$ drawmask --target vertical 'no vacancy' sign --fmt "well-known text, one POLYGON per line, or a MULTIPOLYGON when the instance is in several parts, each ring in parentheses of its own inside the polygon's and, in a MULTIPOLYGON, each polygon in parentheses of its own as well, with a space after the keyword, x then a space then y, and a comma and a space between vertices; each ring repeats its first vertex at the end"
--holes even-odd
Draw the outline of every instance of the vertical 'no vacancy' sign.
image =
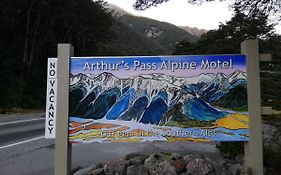
POLYGON ((48 61, 47 83, 47 87, 46 104, 46 112, 45 131, 45 138, 55 138, 55 131, 56 115, 56 111, 57 85, 57 58, 49 58, 48 61))

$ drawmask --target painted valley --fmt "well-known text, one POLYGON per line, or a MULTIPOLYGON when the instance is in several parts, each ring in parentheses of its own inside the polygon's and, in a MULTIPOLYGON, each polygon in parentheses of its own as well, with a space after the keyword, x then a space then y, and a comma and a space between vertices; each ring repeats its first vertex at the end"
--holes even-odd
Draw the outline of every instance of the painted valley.
POLYGON ((200 141, 204 142, 215 141, 248 141, 249 137, 248 129, 246 75, 244 71, 237 69, 230 73, 225 74, 221 72, 217 73, 202 73, 192 76, 178 76, 161 73, 138 74, 126 78, 114 76, 114 72, 103 72, 96 75, 79 73, 70 77, 70 107, 69 140, 73 143, 102 142, 125 142, 168 141, 172 142, 179 141, 200 141))

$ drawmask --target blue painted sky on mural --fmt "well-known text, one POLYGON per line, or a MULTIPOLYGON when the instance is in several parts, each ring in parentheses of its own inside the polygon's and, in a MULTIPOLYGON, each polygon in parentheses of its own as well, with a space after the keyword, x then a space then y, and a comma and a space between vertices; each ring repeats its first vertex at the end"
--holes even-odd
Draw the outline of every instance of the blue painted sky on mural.
POLYGON ((73 57, 71 60, 71 66, 70 70, 71 74, 75 75, 79 73, 89 74, 89 73, 97 75, 103 72, 109 72, 120 78, 134 76, 142 74, 159 73, 163 73, 169 75, 184 77, 189 77, 198 75, 202 73, 217 73, 221 72, 225 74, 229 74, 237 70, 246 71, 246 60, 244 55, 191 55, 189 56, 146 56, 138 57, 140 56, 124 57, 73 57), (163 61, 167 62, 169 61, 177 63, 184 62, 189 62, 187 63, 196 62, 196 69, 182 69, 178 68, 173 70, 167 69, 159 69, 163 61), (200 68, 202 60, 211 62, 213 61, 217 62, 219 60, 222 62, 232 60, 233 68, 227 68, 205 69, 200 68), (90 64, 95 64, 102 62, 106 64, 120 64, 119 69, 117 70, 87 70, 89 69, 84 70, 86 61, 90 64), (150 63, 150 64, 154 63, 158 69, 142 69, 139 67, 134 70, 134 61, 138 61, 146 65, 150 63), (127 64, 127 68, 130 67, 129 71, 122 62, 127 64))

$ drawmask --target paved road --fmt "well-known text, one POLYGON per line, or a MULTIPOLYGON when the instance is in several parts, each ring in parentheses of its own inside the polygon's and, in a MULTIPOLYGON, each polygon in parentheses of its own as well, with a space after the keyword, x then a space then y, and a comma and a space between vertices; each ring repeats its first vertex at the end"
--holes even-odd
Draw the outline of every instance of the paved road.
MULTIPOLYGON (((44 126, 44 119, 42 119, 42 114, 34 114, 36 115, 23 117, 14 117, 11 119, 0 118, 0 132, 1 136, 0 157, 0 175, 53 175, 54 153, 54 140, 49 140, 42 138, 44 133, 42 129, 44 126), (3 141, 2 137, 6 137, 3 141)), ((93 164, 117 159, 122 157, 127 154, 137 152, 146 153, 166 151, 167 152, 181 152, 185 153, 190 152, 197 152, 198 154, 205 153, 216 156, 215 144, 183 142, 179 143, 170 143, 157 142, 153 143, 107 143, 99 144, 97 143, 72 145, 72 168, 83 167, 93 164)))
POLYGON ((32 115, 20 118, 18 117, 20 116, 10 117, 1 117, 0 120, 0 136, 1 140, 0 141, 0 148, 3 147, 13 144, 15 144, 23 142, 30 139, 34 139, 40 137, 42 137, 44 133, 44 123, 45 121, 44 114, 40 114, 35 115, 37 116, 32 115))

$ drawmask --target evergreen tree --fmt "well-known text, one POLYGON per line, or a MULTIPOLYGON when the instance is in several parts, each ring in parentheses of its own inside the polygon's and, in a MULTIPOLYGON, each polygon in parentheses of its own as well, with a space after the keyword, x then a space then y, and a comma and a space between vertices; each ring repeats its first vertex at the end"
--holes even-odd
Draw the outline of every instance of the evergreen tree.
POLYGON ((268 40, 273 34, 273 29, 274 25, 268 23, 268 15, 261 12, 248 16, 243 13, 237 8, 235 10, 235 14, 232 19, 225 24, 220 24, 219 29, 217 30, 212 30, 201 36, 198 42, 193 44, 185 41, 180 42, 176 47, 175 54, 223 54, 240 53, 240 43, 247 39, 256 39, 256 38, 264 40, 268 40))
POLYGON ((57 43, 70 43, 75 45, 75 53, 81 56, 86 55, 95 55, 99 54, 97 51, 100 45, 109 41, 112 36, 112 31, 109 30, 112 20, 111 14, 107 13, 103 1, 81 0, 5 0, 1 0, 0 3, 0 63, 0 108, 19 107, 33 107, 44 104, 46 81, 46 65, 48 57, 56 57, 57 47, 57 43))

